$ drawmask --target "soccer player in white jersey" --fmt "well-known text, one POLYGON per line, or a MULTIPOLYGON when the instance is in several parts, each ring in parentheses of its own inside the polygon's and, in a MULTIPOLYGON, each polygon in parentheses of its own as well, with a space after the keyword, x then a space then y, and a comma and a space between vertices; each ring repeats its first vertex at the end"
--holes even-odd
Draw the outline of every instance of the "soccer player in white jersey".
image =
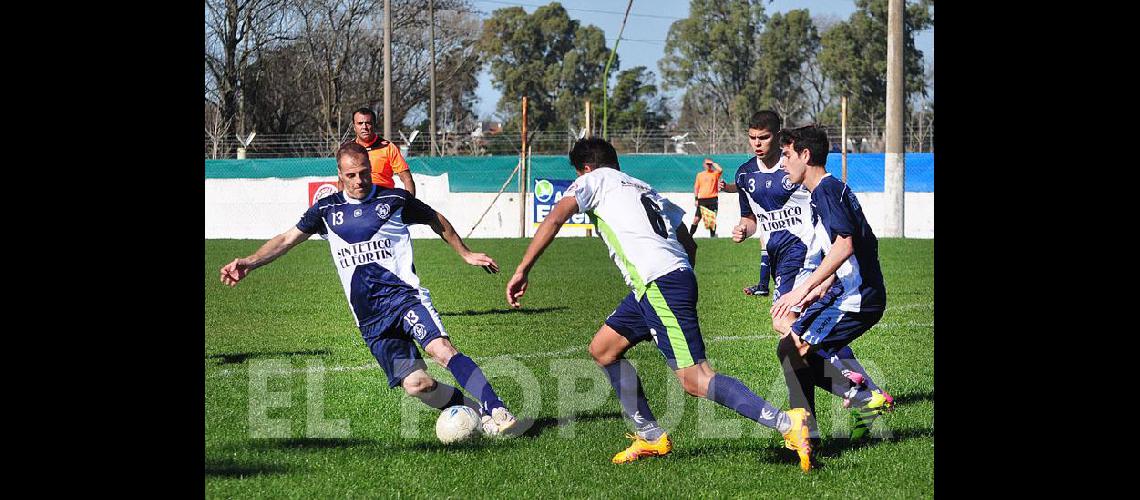
MULTIPOLYGON (((826 255, 810 275, 773 303, 770 311, 774 326, 782 334, 778 349, 789 388, 789 399, 794 401, 804 396, 796 392, 812 392, 819 374, 810 365, 820 363, 820 356, 842 358, 848 365, 857 366, 858 362, 848 345, 873 327, 882 318, 886 305, 886 290, 878 258, 877 239, 868 223, 857 198, 847 185, 827 172, 825 167, 829 143, 826 132, 814 125, 782 131, 783 167, 793 182, 803 184, 811 193, 812 219, 815 247, 826 255), (790 314, 791 308, 806 307, 799 316, 790 314)), ((879 389, 865 372, 866 383, 849 389, 845 403, 853 405, 852 439, 867 437, 873 419, 893 406, 893 399, 886 392, 879 389)))
POLYGON ((713 372, 707 360, 697 316, 698 288, 693 268, 696 246, 684 225, 684 210, 660 195, 649 185, 620 171, 616 152, 610 143, 597 137, 579 140, 568 155, 578 177, 540 226, 505 290, 510 306, 521 307, 519 300, 528 288, 528 273, 565 222, 575 213, 589 213, 631 291, 606 320, 591 341, 588 352, 606 373, 617 394, 624 415, 633 425, 637 435, 627 435, 634 443, 613 457, 613 463, 628 463, 642 457, 664 455, 672 450, 672 440, 658 424, 650 410, 635 369, 622 355, 636 343, 652 339, 688 394, 712 400, 783 434, 787 448, 797 451, 803 471, 811 470, 806 410, 798 408, 783 412, 752 392, 736 378, 713 372))
POLYGON ((458 405, 468 406, 481 413, 481 429, 485 435, 500 435, 518 422, 496 394, 479 367, 452 345, 426 288, 422 287, 414 270, 412 247, 408 226, 412 224, 427 224, 470 265, 481 266, 490 273, 498 273, 498 266, 490 256, 470 251, 445 217, 401 188, 381 188, 372 184, 368 151, 356 143, 345 143, 337 152, 338 176, 345 191, 322 198, 305 212, 296 226, 269 240, 250 256, 236 259, 221 268, 221 282, 232 287, 254 270, 270 263, 315 233, 328 237, 332 256, 353 315, 364 341, 387 375, 389 387, 401 386, 408 394, 437 409, 458 405), (417 348, 417 343, 437 362, 448 369, 464 389, 480 400, 477 404, 454 387, 435 380, 425 372, 426 366, 417 348))

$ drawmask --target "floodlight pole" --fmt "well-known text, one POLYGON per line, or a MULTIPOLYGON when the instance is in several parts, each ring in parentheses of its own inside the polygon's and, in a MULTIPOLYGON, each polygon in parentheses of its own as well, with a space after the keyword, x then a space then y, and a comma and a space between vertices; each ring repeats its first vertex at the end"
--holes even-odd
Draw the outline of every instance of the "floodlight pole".
POLYGON ((905 0, 889 0, 888 9, 887 74, 886 131, 886 144, 884 182, 884 192, 887 202, 884 237, 905 237, 905 159, 903 139, 904 95, 904 72, 903 61, 904 45, 903 41, 905 4, 905 0))
POLYGON ((585 137, 590 138, 592 135, 591 126, 591 122, 590 109, 591 111, 590 101, 586 100, 585 103, 585 131, 586 129, 585 137))
POLYGON ((437 152, 436 137, 436 117, 435 113, 436 109, 436 80, 435 60, 436 60, 435 47, 434 0, 429 0, 430 36, 430 49, 431 53, 430 66, 430 102, 429 131, 431 139, 430 142, 430 156, 436 156, 437 152))
POLYGON ((383 83, 383 137, 387 140, 392 140, 391 129, 391 67, 392 65, 391 48, 392 13, 390 0, 384 0, 384 30, 383 40, 384 44, 383 55, 384 62, 383 83))
POLYGON ((841 147, 842 169, 842 182, 847 183, 847 130, 847 99, 845 95, 841 97, 841 147))
POLYGON ((522 135, 522 147, 520 155, 520 160, 521 164, 519 181, 520 183, 520 200, 519 209, 520 231, 520 238, 526 238, 526 228, 525 224, 526 216, 526 198, 528 174, 527 169, 527 96, 522 96, 522 125, 521 129, 522 135))

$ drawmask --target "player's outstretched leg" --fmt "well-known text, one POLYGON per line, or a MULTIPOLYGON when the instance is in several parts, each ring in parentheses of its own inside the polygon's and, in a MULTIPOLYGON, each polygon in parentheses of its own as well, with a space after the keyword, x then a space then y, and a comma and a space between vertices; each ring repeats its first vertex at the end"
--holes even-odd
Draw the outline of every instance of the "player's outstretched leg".
POLYGON ((590 344, 589 350, 596 363, 603 369, 618 396, 623 415, 634 428, 635 434, 627 434, 626 437, 633 440, 632 444, 612 458, 612 462, 616 464, 628 463, 644 457, 667 455, 672 449, 672 442, 665 430, 660 427, 648 405, 640 379, 634 366, 622 356, 632 344, 609 325, 603 325, 590 344))
POLYGON ((705 360, 701 363, 676 371, 686 392, 691 395, 708 399, 728 408, 764 426, 775 429, 783 435, 786 447, 797 452, 802 470, 807 473, 811 468, 811 457, 810 428, 808 422, 810 414, 805 408, 795 408, 784 412, 750 390, 736 378, 713 372, 705 360))
POLYGON ((464 389, 479 399, 482 417, 482 427, 485 434, 492 436, 502 435, 506 431, 517 423, 517 419, 512 415, 498 396, 478 365, 468 357, 456 350, 446 338, 440 338, 431 342, 425 349, 435 360, 446 367, 464 389))

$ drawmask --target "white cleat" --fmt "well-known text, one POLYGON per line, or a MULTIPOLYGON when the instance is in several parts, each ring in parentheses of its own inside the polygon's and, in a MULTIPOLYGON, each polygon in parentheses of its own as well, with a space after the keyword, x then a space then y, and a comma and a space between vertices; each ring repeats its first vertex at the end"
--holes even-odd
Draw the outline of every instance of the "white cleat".
POLYGON ((517 419, 504 407, 494 408, 490 415, 483 414, 480 425, 484 435, 491 437, 502 436, 509 429, 517 423, 517 419))

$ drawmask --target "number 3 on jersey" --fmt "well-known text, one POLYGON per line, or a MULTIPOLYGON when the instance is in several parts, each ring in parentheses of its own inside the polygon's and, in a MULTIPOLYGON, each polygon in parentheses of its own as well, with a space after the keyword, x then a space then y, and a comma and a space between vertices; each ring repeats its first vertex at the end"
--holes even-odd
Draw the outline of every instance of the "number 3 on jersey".
POLYGON ((642 194, 641 199, 642 203, 646 211, 647 217, 651 226, 656 234, 666 239, 668 238, 668 233, 663 216, 660 213, 661 209, 648 195, 642 194))

